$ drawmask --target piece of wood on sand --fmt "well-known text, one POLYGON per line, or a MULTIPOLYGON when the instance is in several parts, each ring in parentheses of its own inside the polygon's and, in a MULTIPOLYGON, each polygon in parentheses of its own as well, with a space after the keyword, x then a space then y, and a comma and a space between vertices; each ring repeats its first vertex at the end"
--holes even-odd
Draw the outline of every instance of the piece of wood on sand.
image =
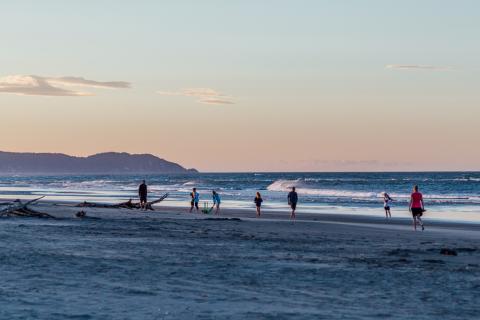
POLYGON ((18 199, 12 202, 8 203, 7 208, 0 210, 0 217, 9 217, 13 216, 24 217, 51 218, 56 218, 48 214, 37 211, 28 207, 30 205, 44 198, 44 196, 38 198, 24 202, 18 199))
MULTIPOLYGON (((140 202, 135 202, 131 199, 127 201, 115 204, 107 204, 103 203, 87 202, 87 201, 77 204, 76 207, 80 207, 101 208, 107 208, 116 209, 120 208, 131 209, 141 209, 141 207, 140 202)), ((153 205, 161 202, 166 199, 169 195, 169 193, 166 193, 161 197, 153 201, 147 202, 145 208, 146 210, 150 210, 154 211, 153 205)))

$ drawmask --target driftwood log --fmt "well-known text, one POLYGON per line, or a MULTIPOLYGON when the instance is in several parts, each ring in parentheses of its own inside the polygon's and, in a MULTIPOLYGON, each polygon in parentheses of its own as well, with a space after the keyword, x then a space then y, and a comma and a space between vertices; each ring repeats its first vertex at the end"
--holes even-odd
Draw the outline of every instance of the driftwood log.
POLYGON ((0 217, 9 217, 14 216, 27 217, 50 218, 54 218, 54 217, 46 213, 36 211, 28 207, 30 205, 44 198, 44 196, 25 202, 18 199, 12 202, 2 203, 2 205, 6 205, 8 206, 0 211, 0 217))
MULTIPOLYGON (((131 198, 130 200, 116 204, 109 204, 89 202, 86 201, 78 204, 77 203, 76 207, 80 207, 101 208, 107 208, 116 209, 120 208, 133 209, 141 209, 141 207, 140 202, 133 202, 131 198)), ((146 203, 146 210, 150 210, 154 211, 153 205, 159 203, 167 198, 169 196, 168 192, 161 197, 153 201, 149 202, 146 203)))

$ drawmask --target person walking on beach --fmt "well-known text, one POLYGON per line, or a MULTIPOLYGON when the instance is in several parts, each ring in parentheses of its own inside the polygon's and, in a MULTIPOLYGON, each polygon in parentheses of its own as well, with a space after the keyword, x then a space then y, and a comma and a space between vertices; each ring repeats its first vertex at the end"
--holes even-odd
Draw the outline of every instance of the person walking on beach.
POLYGON ((391 218, 390 206, 390 202, 394 201, 393 200, 389 195, 389 194, 385 192, 383 193, 384 203, 384 208, 386 216, 386 218, 391 218))
POLYGON ((290 217, 293 220, 297 219, 295 213, 298 200, 298 196, 295 187, 292 187, 292 191, 288 193, 288 203, 292 209, 290 217))
POLYGON ((148 192, 146 182, 147 181, 143 180, 139 187, 138 192, 140 200, 140 208, 146 210, 147 200, 147 196, 148 192))
POLYGON ((256 205, 256 214, 257 218, 260 217, 261 213, 261 205, 263 201, 263 200, 260 193, 258 191, 254 200, 254 201, 256 205))
POLYGON ((423 195, 418 191, 419 189, 417 185, 415 185, 412 192, 410 200, 409 209, 412 214, 414 230, 416 231, 417 227, 417 224, 420 224, 422 231, 425 229, 424 226, 421 216, 422 216, 424 211, 425 211, 424 206, 423 195))
POLYGON ((219 194, 214 190, 212 190, 213 206, 213 208, 216 208, 215 214, 217 215, 219 214, 221 199, 219 194))
POLYGON ((199 210, 199 193, 198 193, 196 188, 193 188, 191 194, 190 192, 191 199, 191 203, 190 214, 195 206, 197 213, 199 210))

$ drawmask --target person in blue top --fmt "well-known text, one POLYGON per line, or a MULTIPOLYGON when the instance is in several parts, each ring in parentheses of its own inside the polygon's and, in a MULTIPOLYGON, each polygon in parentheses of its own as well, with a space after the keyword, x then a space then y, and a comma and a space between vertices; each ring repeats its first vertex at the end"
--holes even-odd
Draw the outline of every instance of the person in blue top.
POLYGON ((214 209, 216 206, 216 209, 215 214, 219 214, 221 199, 219 194, 214 190, 212 190, 213 205, 214 209))
POLYGON ((195 206, 197 213, 199 210, 199 193, 198 193, 196 188, 193 188, 192 192, 190 193, 191 199, 191 206, 190 211, 191 213, 193 209, 195 206))

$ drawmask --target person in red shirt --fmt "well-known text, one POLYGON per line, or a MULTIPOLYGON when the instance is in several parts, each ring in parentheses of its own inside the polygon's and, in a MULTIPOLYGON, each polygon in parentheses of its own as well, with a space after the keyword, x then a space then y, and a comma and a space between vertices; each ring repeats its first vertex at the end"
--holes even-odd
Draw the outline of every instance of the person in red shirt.
POLYGON ((415 185, 412 193, 411 196, 409 207, 411 214, 412 212, 414 229, 416 232, 417 224, 420 224, 423 232, 424 228, 425 230, 423 222, 421 218, 422 215, 425 210, 424 207, 423 195, 418 191, 418 187, 419 186, 415 185))

